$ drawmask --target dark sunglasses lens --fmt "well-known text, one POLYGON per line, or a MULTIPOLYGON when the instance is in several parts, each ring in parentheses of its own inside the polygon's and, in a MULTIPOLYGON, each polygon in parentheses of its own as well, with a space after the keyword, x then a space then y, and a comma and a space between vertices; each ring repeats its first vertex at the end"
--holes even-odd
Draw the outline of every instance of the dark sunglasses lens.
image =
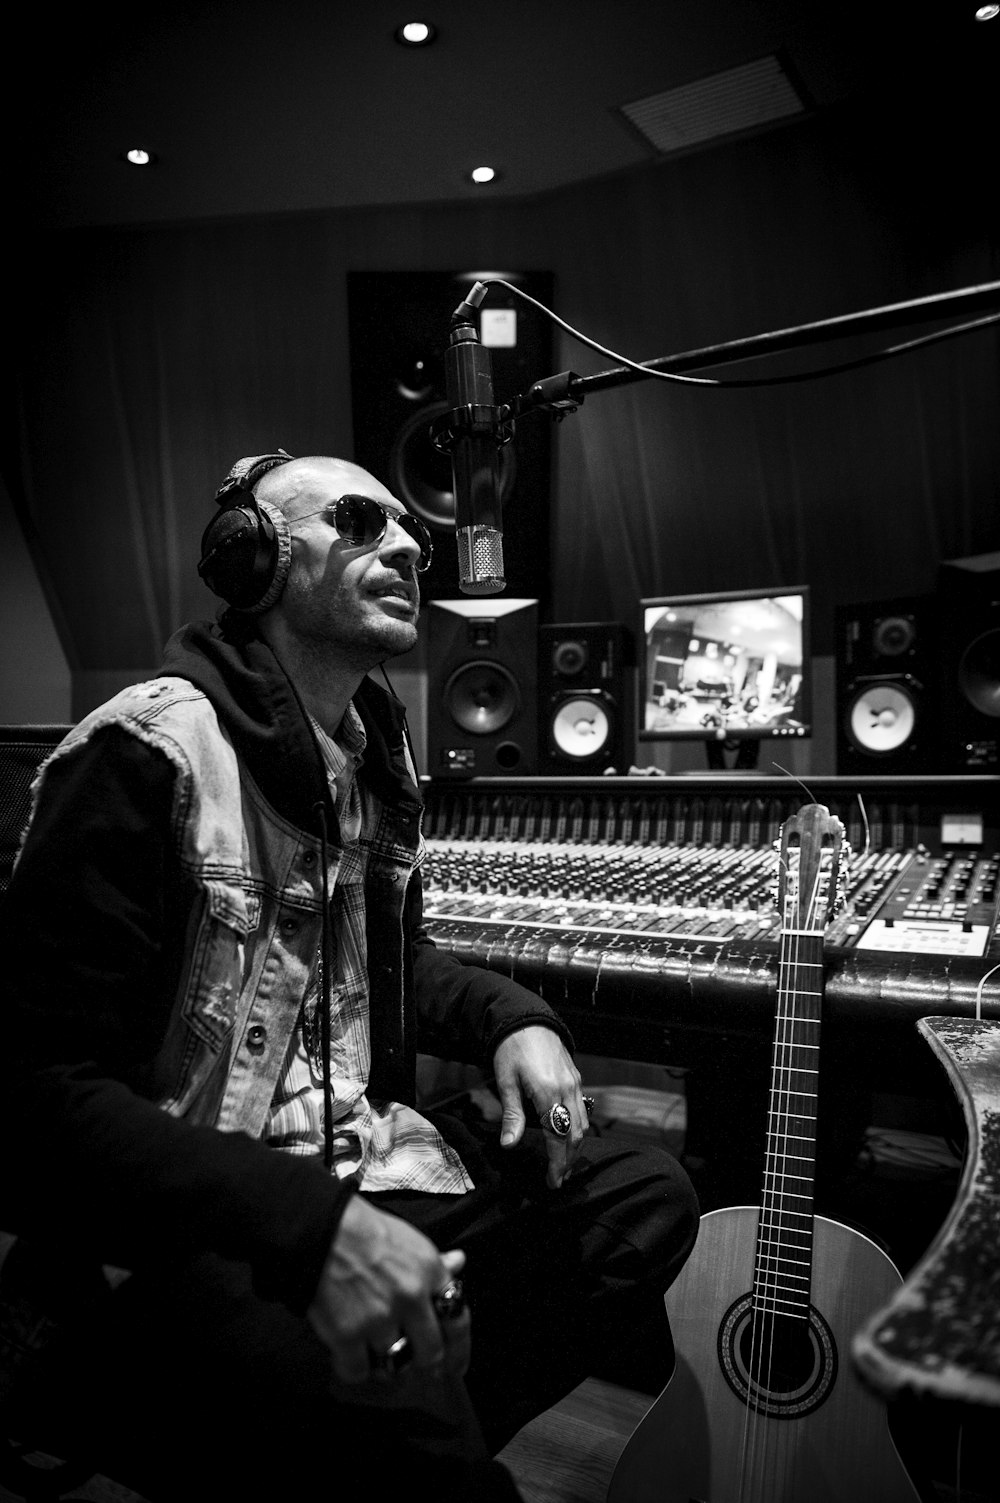
POLYGON ((334 518, 335 525, 341 536, 355 546, 369 545, 383 535, 386 525, 385 513, 371 498, 356 496, 344 496, 337 501, 334 518))
POLYGON ((429 567, 433 553, 433 543, 428 529, 420 519, 410 514, 403 514, 397 519, 401 528, 417 543, 420 549, 420 556, 415 566, 417 572, 423 572, 429 567))
MULTIPOLYGON (((368 497, 347 495, 337 501, 333 521, 341 536, 355 546, 367 546, 383 537, 387 527, 387 514, 377 502, 368 497)), ((420 519, 407 513, 392 513, 393 519, 420 547, 420 556, 415 566, 418 573, 428 569, 433 553, 433 545, 429 531, 420 519)))

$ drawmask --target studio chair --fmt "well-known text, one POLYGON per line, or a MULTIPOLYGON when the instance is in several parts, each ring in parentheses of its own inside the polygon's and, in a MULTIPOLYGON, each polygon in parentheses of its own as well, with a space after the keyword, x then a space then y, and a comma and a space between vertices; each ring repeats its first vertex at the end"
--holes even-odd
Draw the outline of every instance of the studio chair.
MULTIPOLYGON (((67 724, 0 725, 0 900, 7 889, 23 832, 29 817, 31 783, 40 764, 71 729, 67 724)), ((87 1463, 64 1460, 41 1451, 8 1434, 2 1410, 0 1406, 0 1486, 5 1493, 30 1503, 54 1503, 54 1499, 69 1503, 74 1489, 85 1483, 94 1473, 87 1463)), ((2 1282, 2 1261, 12 1239, 0 1232, 0 1278, 2 1282)))
POLYGON ((29 817, 31 783, 40 764, 72 728, 67 724, 19 724, 15 725, 0 725, 0 898, 6 892, 23 832, 29 817))
POLYGON ((0 1232, 0 1496, 17 1498, 27 1503, 46 1503, 77 1498, 74 1490, 94 1477, 98 1468, 81 1455, 70 1455, 55 1438, 55 1428, 46 1421, 39 1425, 18 1412, 17 1400, 26 1376, 30 1376, 34 1353, 45 1338, 46 1322, 33 1295, 35 1282, 29 1260, 26 1268, 19 1241, 6 1232, 0 1232))

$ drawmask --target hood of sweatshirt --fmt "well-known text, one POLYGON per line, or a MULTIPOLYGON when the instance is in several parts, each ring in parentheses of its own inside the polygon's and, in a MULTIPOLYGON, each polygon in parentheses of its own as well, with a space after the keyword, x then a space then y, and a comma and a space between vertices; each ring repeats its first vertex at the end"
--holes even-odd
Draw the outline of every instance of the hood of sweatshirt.
MULTIPOLYGON (((335 822, 323 763, 307 713, 290 678, 252 619, 244 620, 227 611, 219 622, 196 621, 181 628, 167 642, 159 675, 183 677, 208 697, 249 773, 274 810, 298 828, 319 834, 318 806, 325 806, 328 828, 335 822)), ((419 795, 406 766, 404 744, 405 710, 400 700, 366 676, 352 699, 366 732, 365 775, 384 800, 419 805, 419 795)))

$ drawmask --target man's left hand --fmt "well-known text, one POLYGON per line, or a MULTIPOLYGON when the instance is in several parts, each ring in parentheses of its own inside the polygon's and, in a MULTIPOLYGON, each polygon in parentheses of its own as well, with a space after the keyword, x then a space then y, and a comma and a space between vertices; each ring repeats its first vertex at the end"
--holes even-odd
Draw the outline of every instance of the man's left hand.
POLYGON ((556 1032, 541 1025, 529 1025, 507 1036, 495 1051, 493 1062, 495 1078, 502 1106, 501 1146, 513 1147, 521 1140, 526 1124, 525 1105, 532 1107, 543 1120, 555 1104, 562 1104, 570 1114, 570 1131, 565 1137, 546 1130, 545 1139, 548 1157, 547 1181, 554 1188, 559 1188, 569 1172, 589 1125, 581 1088, 581 1077, 571 1056, 556 1032))

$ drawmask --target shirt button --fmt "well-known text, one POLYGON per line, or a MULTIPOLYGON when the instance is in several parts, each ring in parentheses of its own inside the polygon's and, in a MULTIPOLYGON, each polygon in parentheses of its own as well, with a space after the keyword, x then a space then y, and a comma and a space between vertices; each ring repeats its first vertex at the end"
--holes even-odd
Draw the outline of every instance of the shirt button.
POLYGON ((267 1031, 264 1026, 258 1024, 250 1027, 247 1032, 246 1039, 247 1045, 250 1050, 255 1053, 262 1053, 267 1036, 267 1031))
POLYGON ((302 864, 306 867, 311 867, 315 865, 317 860, 316 852, 307 849, 302 856, 302 864))
POLYGON ((279 926, 282 933, 288 935, 294 934, 299 929, 299 921, 293 918, 287 917, 281 920, 279 926))

